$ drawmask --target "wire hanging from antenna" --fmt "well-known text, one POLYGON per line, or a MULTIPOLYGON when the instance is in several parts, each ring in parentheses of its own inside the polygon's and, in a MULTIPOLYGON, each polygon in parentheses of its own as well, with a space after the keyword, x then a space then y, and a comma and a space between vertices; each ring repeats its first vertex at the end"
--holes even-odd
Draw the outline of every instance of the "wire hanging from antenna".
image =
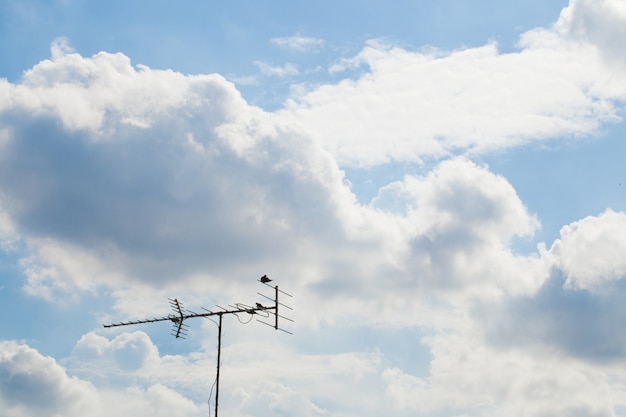
POLYGON ((208 408, 209 412, 209 417, 211 416, 211 400, 213 392, 213 390, 215 387, 217 381, 217 377, 216 377, 210 389, 209 397, 207 401, 208 408))

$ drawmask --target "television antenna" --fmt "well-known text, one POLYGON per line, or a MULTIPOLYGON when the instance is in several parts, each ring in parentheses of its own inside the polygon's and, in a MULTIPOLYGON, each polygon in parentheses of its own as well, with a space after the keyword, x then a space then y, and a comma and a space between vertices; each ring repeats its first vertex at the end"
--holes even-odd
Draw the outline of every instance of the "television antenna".
POLYGON ((273 315, 274 317, 273 324, 257 318, 257 321, 264 324, 289 334, 293 333, 280 327, 279 326, 279 318, 292 322, 294 320, 279 314, 279 305, 281 313, 283 309, 292 310, 291 307, 279 301, 279 294, 292 298, 292 296, 284 291, 279 289, 278 285, 273 286, 269 283, 273 280, 264 275, 257 281, 274 290, 272 297, 257 291, 257 294, 267 300, 272 301, 274 305, 265 307, 262 303, 256 302, 254 306, 250 306, 240 303, 233 305, 228 305, 229 309, 218 305, 219 310, 213 311, 202 308, 205 312, 197 313, 193 312, 184 308, 181 302, 176 298, 172 299, 168 299, 173 312, 167 316, 149 319, 134 320, 102 325, 103 327, 108 328, 166 321, 171 321, 173 326, 171 334, 177 338, 186 338, 188 326, 185 322, 188 319, 200 317, 207 318, 214 316, 218 316, 218 340, 216 385, 215 402, 215 417, 218 417, 219 381, 220 371, 221 349, 222 319, 224 315, 244 313, 251 315, 259 315, 266 319, 273 315))

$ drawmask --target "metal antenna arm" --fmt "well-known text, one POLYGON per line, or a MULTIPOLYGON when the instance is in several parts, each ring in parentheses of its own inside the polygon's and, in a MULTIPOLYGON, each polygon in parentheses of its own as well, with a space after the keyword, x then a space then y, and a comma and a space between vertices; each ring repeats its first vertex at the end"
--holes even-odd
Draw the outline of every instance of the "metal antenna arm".
POLYGON ((107 328, 123 326, 139 324, 148 323, 150 323, 162 321, 173 321, 178 318, 174 316, 170 315, 170 316, 158 318, 140 320, 136 320, 116 323, 108 324, 103 325, 103 327, 107 328))
POLYGON ((246 313, 253 314, 258 311, 276 310, 276 306, 237 307, 233 308, 229 310, 225 309, 216 312, 210 311, 199 313, 185 313, 185 310, 177 299, 169 300, 176 314, 174 314, 164 317, 150 319, 134 320, 102 325, 107 328, 148 323, 164 321, 171 321, 178 326, 182 326, 183 321, 190 318, 203 317, 207 317, 226 314, 246 313))

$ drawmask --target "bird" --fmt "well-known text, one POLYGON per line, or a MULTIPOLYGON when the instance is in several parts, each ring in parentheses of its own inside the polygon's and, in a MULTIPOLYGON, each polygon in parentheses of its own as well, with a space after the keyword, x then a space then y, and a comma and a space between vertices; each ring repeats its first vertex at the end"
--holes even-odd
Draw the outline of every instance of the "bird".
POLYGON ((257 308, 264 308, 264 306, 260 303, 257 302, 256 305, 257 308))
POLYGON ((266 276, 268 275, 264 275, 260 278, 260 282, 265 283, 271 282, 272 281, 271 279, 266 276))

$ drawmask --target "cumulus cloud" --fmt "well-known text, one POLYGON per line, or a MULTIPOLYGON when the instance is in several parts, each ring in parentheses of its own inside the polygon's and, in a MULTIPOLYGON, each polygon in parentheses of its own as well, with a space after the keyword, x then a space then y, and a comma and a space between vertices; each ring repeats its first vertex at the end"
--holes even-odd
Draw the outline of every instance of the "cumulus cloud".
POLYGON ((626 332, 622 331, 620 323, 626 318, 626 310, 622 302, 626 288, 624 278, 626 274, 623 257, 624 249, 623 238, 626 214, 608 210, 599 216, 591 216, 562 228, 560 239, 556 240, 549 251, 542 250, 544 269, 548 274, 537 291, 513 297, 495 305, 483 305, 475 310, 487 331, 487 337, 492 343, 508 346, 524 346, 533 348, 552 349, 596 363, 612 363, 626 359, 626 332))
POLYGON ((385 371, 383 376, 392 406, 398 410, 410 410, 428 415, 444 412, 453 415, 499 416, 504 415, 537 416, 612 416, 616 404, 612 398, 619 390, 614 391, 607 382, 604 374, 585 365, 545 352, 540 357, 520 351, 503 351, 486 346, 478 339, 456 333, 434 337, 430 342, 433 353, 430 374, 427 378, 418 377, 392 368, 385 371))
POLYGON ((376 206, 382 204, 380 200, 381 194, 391 201, 404 201, 406 214, 402 219, 402 229, 406 234, 407 253, 403 264, 409 277, 413 277, 415 286, 469 290, 473 287, 481 293, 487 288, 499 288, 505 292, 532 291, 540 281, 515 272, 521 264, 526 264, 524 269, 531 266, 532 259, 514 256, 510 250, 510 242, 514 237, 531 236, 539 225, 536 218, 529 213, 511 185, 505 179, 490 172, 487 167, 482 167, 464 159, 458 158, 442 162, 424 177, 408 176, 401 182, 397 182, 384 187, 372 203, 376 206))
MULTIPOLYGON (((190 400, 162 384, 150 384, 145 387, 129 384, 120 388, 98 388, 91 383, 77 377, 68 375, 67 371, 52 358, 44 356, 29 346, 10 341, 0 342, 0 408, 5 417, 28 417, 46 416, 63 417, 123 415, 144 416, 164 416, 176 415, 190 417, 202 415, 198 407, 190 400)), ((117 352, 128 352, 128 346, 119 346, 117 352)))
POLYGON ((12 342, 0 342, 0 404, 9 417, 34 416, 76 416, 88 414, 97 409, 100 403, 96 390, 90 383, 68 376, 63 368, 58 365, 53 358, 43 356, 30 347, 12 342))
POLYGON ((201 408, 177 392, 160 384, 154 384, 147 389, 131 388, 122 394, 114 393, 107 396, 110 406, 107 411, 107 415, 113 414, 118 415, 124 415, 166 417, 174 415, 189 417, 201 416, 206 414, 206 410, 201 408))
POLYGON ((481 306, 479 316, 487 330, 487 337, 494 345, 526 347, 531 350, 556 350, 567 356, 573 356, 594 363, 617 363, 623 361, 626 356, 626 333, 621 328, 620 324, 626 317, 626 310, 621 302, 626 287, 623 283, 612 287, 610 293, 595 293, 583 290, 573 290, 565 287, 563 277, 555 272, 553 276, 545 282, 539 291, 531 296, 516 297, 494 307, 481 306))
MULTIPOLYGON (((217 74, 190 76, 133 65, 125 55, 102 52, 88 58, 73 52, 65 40, 54 42, 51 58, 26 71, 19 84, 0 79, 0 235, 24 242, 23 268, 27 292, 55 301, 61 293, 109 290, 119 310, 129 313, 134 300, 176 289, 198 299, 237 296, 264 272, 297 294, 296 322, 303 336, 292 343, 302 349, 284 349, 251 330, 251 344, 234 331, 225 358, 225 382, 241 388, 224 394, 233 415, 248 415, 263 405, 267 415, 283 415, 288 405, 310 416, 327 415, 329 410, 385 413, 373 402, 384 380, 386 394, 399 413, 471 410, 480 415, 550 415, 611 415, 620 388, 609 381, 625 377, 597 365, 624 360, 626 335, 614 330, 624 315, 619 299, 623 293, 625 213, 610 211, 565 226, 558 241, 531 254, 515 254, 510 247, 515 238, 532 236, 540 224, 506 179, 471 161, 472 155, 554 137, 594 134, 607 121, 617 120, 619 102, 626 92, 625 78, 598 57, 615 46, 601 35, 600 15, 580 20, 592 3, 573 0, 554 28, 524 33, 517 53, 501 54, 494 44, 454 51, 410 51, 372 41, 352 61, 368 68, 364 74, 293 97, 284 110, 271 113, 247 104, 233 85, 217 74), (428 375, 415 375, 389 364, 381 351, 302 354, 315 333, 342 319, 349 325, 425 329, 432 359, 428 375), (382 186, 371 204, 358 204, 340 167, 373 166, 390 161, 425 162, 430 170, 382 186), (599 344, 584 343, 590 333, 599 344)), ((40 407, 59 410, 58 415, 98 415, 92 406, 106 404, 114 415, 197 415, 210 387, 205 369, 215 369, 213 345, 203 340, 203 356, 161 355, 147 335, 140 332, 108 337, 91 333, 81 338, 66 364, 76 377, 25 345, 2 344, 2 393, 27 386, 50 391, 33 404, 25 404, 24 391, 0 397, 10 416, 43 415, 40 407), (67 399, 87 398, 85 408, 67 409, 67 399), (104 384, 98 393, 88 381, 104 384)), ((288 66, 276 68, 258 64, 274 75, 294 75, 297 69, 288 66)), ((618 3, 603 1, 602 10, 612 10, 618 3)), ((273 42, 294 47, 296 39, 273 42)), ((612 20, 606 31, 621 31, 612 20)))
MULTIPOLYGON (((380 407, 373 401, 363 401, 362 394, 372 390, 372 384, 380 372, 380 353, 347 352, 319 354, 297 352, 278 337, 269 337, 265 326, 248 327, 241 331, 238 326, 227 326, 230 342, 221 347, 220 409, 229 415, 244 416, 252 414, 279 416, 296 407, 303 415, 314 416, 330 415, 327 408, 364 411, 369 407, 380 407), (232 341, 241 332, 246 332, 246 341, 232 341), (345 392, 341 399, 334 397, 338 390, 345 392)), ((125 406, 125 410, 137 409, 140 416, 160 407, 159 402, 171 410, 179 403, 193 415, 193 404, 209 404, 213 407, 214 395, 208 399, 214 382, 216 354, 214 340, 207 341, 207 349, 185 355, 161 355, 144 332, 125 333, 109 338, 91 333, 84 335, 76 345, 67 363, 68 370, 87 380, 95 381, 101 391, 116 395, 137 393, 137 400, 125 406), (188 397, 176 396, 174 390, 184 391, 188 397), (150 398, 159 399, 156 404, 149 404, 150 398)), ((108 411, 115 410, 116 405, 108 405, 108 411)))
POLYGON ((26 239, 35 257, 25 261, 33 294, 52 283, 64 288, 62 280, 70 278, 72 288, 89 289, 100 284, 121 282, 121 276, 179 278, 206 270, 209 263, 214 272, 232 256, 252 262, 282 252, 281 257, 300 250, 293 242, 300 241, 305 245, 309 234, 326 239, 342 230, 334 213, 336 201, 351 197, 334 162, 324 151, 289 127, 271 123, 269 115, 245 103, 232 85, 219 76, 186 77, 172 72, 133 68, 125 56, 102 53, 88 59, 72 53, 43 62, 27 73, 22 85, 3 83, 10 106, 2 116, 10 133, 1 158, 3 208, 6 216, 26 239), (156 253, 163 261, 154 270, 151 265, 156 253), (303 233, 306 228, 317 233, 303 233))
POLYGON ((118 333, 110 338, 91 332, 82 336, 75 345, 70 356, 64 362, 70 372, 84 379, 92 381, 100 388, 116 392, 128 390, 138 390, 148 392, 156 383, 170 391, 184 390, 189 397, 184 401, 200 403, 206 401, 205 391, 209 389, 212 381, 207 376, 207 369, 214 369, 213 351, 206 355, 192 354, 188 356, 180 355, 162 355, 147 334, 141 331, 118 333))
POLYGON ((560 268, 567 277, 566 284, 569 288, 586 289, 602 288, 605 281, 611 281, 626 278, 626 260, 623 255, 626 251, 626 214, 622 212, 616 212, 610 209, 599 216, 591 216, 561 228, 561 239, 557 240, 550 249, 550 253, 558 259, 560 268))
POLYGON ((427 156, 440 157, 461 150, 480 152, 563 134, 589 134, 615 115, 615 108, 605 97, 618 97, 624 89, 609 90, 598 78, 604 67, 592 58, 588 43, 571 44, 556 31, 527 32, 520 53, 500 54, 494 45, 450 52, 420 53, 372 43, 357 57, 371 69, 357 80, 324 86, 292 102, 286 109, 272 115, 247 104, 229 82, 217 75, 186 76, 173 72, 133 66, 125 55, 100 53, 88 58, 73 53, 65 41, 55 43, 53 56, 25 73, 21 84, 1 83, 5 98, 0 104, 5 122, 1 171, 5 217, 27 237, 33 256, 24 259, 31 293, 53 297, 49 287, 91 289, 103 284, 116 285, 129 276, 162 280, 202 275, 210 263, 212 272, 252 256, 261 263, 291 257, 293 265, 305 258, 332 263, 340 257, 321 248, 328 243, 336 251, 343 242, 358 245, 340 250, 347 263, 365 248, 382 251, 392 270, 407 270, 407 264, 437 263, 436 245, 457 239, 458 246, 470 242, 461 237, 489 241, 487 235, 503 237, 487 244, 505 251, 511 237, 531 234, 537 223, 526 214, 522 204, 505 205, 518 198, 511 191, 500 196, 502 207, 472 194, 470 183, 461 181, 468 167, 449 184, 449 196, 465 196, 454 203, 461 211, 437 219, 446 191, 406 192, 418 182, 409 180, 384 187, 370 208, 357 205, 337 164, 373 165, 393 159, 418 161, 427 156), (90 276, 62 281, 87 269, 90 276), (428 201, 415 212, 411 200, 428 201), (486 224, 469 213, 485 215, 486 224), (455 237, 444 229, 455 228, 455 237), (82 254, 70 260, 70 252, 82 254), (405 256, 416 253, 417 261, 405 256))
POLYGON ((148 365, 148 363, 157 361, 159 356, 158 349, 152 343, 145 333, 141 332, 135 332, 120 334, 110 341, 104 337, 91 333, 84 335, 76 344, 72 353, 72 359, 78 363, 93 366, 93 360, 101 361, 100 366, 105 365, 103 369, 112 364, 117 368, 123 371, 131 371, 136 370, 148 365))
MULTIPOLYGON (((425 338, 425 343, 430 347, 432 358, 429 375, 425 377, 412 375, 398 369, 388 368, 383 375, 388 384, 387 392, 399 410, 411 409, 425 413, 446 410, 459 413, 471 410, 480 416, 503 415, 520 412, 524 415, 550 415, 613 416, 616 409, 623 406, 621 385, 612 383, 625 377, 619 366, 626 356, 626 335, 620 328, 625 316, 622 259, 611 255, 614 249, 620 253, 619 237, 624 214, 609 210, 598 216, 592 216, 564 227, 560 237, 549 250, 541 249, 535 266, 543 277, 538 286, 528 288, 525 294, 508 294, 498 299, 475 298, 472 308, 461 308, 456 319, 447 322, 448 330, 425 338)), ((522 267, 528 274, 531 270, 528 266, 522 267)))
POLYGON ((124 55, 100 53, 89 59, 67 51, 27 71, 23 84, 5 84, 12 108, 4 112, 10 134, 0 158, 0 183, 6 215, 25 239, 31 254, 23 259, 29 293, 54 299, 55 292, 94 291, 101 286, 122 289, 132 282, 164 285, 186 279, 203 288, 227 283, 220 270, 253 278, 268 265, 282 264, 283 273, 297 276, 292 284, 312 287, 322 296, 329 292, 356 298, 373 290, 368 285, 351 285, 391 274, 393 282, 414 282, 417 269, 425 286, 456 286, 470 278, 485 272, 478 260, 491 249, 499 251, 504 264, 488 263, 494 270, 519 261, 506 252, 510 238, 532 234, 537 224, 506 181, 463 159, 444 162, 424 178, 411 177, 385 187, 371 206, 358 205, 333 157, 297 127, 245 103, 233 86, 219 76, 185 76, 169 71, 134 68, 124 55), (384 199, 407 202, 401 211, 390 210, 384 199), (73 113, 69 97, 78 97, 83 114, 73 113), (141 106, 133 106, 138 97, 143 99, 141 106))
POLYGON ((263 343, 253 337, 260 333, 246 328, 249 341, 225 349, 223 354, 231 360, 224 364, 224 385, 238 387, 225 395, 237 415, 248 415, 258 410, 267 410, 268 415, 278 416, 295 409, 302 411, 303 415, 316 416, 330 415, 339 412, 349 415, 357 415, 383 407, 376 402, 376 384, 380 370, 380 355, 375 352, 362 352, 304 353, 284 348, 284 343, 273 341, 274 337, 268 338, 263 343), (342 392, 341 399, 336 396, 336 392, 342 392))
POLYGON ((626 19, 626 7, 623 1, 617 0, 602 0, 598 1, 586 0, 571 0, 568 6, 563 9, 554 27, 564 35, 580 42, 589 42, 597 46, 606 62, 617 64, 621 69, 626 63, 626 54, 621 46, 620 40, 626 36, 626 27, 624 23, 626 19))

